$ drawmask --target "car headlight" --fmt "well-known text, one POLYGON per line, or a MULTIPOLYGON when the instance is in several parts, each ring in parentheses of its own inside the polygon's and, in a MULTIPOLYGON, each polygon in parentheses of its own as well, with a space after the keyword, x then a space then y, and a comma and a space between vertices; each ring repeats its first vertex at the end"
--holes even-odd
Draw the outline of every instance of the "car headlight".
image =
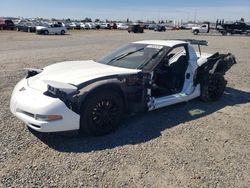
POLYGON ((48 115, 43 115, 35 114, 35 119, 41 121, 50 121, 59 120, 63 118, 61 115, 52 114, 48 115))
POLYGON ((30 77, 32 77, 42 72, 43 70, 43 69, 29 68, 24 68, 25 71, 26 69, 26 79, 30 77))

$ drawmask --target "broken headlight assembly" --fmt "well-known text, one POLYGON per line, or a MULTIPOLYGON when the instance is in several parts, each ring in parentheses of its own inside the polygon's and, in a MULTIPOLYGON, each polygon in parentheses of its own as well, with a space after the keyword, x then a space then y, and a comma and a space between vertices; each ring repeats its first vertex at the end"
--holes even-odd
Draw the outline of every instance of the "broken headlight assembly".
POLYGON ((43 70, 43 69, 29 68, 27 68, 23 69, 27 71, 26 74, 26 79, 30 77, 32 77, 42 72, 43 70))

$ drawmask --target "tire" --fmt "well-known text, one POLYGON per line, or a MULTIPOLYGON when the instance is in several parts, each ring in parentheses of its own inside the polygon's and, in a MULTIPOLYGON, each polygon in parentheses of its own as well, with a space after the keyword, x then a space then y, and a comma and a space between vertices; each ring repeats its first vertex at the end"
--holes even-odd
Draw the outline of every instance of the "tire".
POLYGON ((64 35, 65 33, 65 31, 63 29, 61 32, 61 35, 64 35))
POLYGON ((227 84, 227 82, 224 78, 224 76, 220 73, 215 73, 209 75, 206 80, 204 79, 202 84, 201 82, 201 97, 200 95, 201 100, 205 102, 216 101, 219 99, 220 99, 224 92, 225 88, 227 84))
POLYGON ((199 31, 198 30, 194 30, 193 34, 196 35, 198 35, 199 31))
POLYGON ((87 98, 81 108, 80 121, 80 130, 81 132, 85 132, 91 135, 96 136, 100 136, 108 134, 114 131, 119 126, 124 110, 124 106, 122 97, 117 93, 109 90, 103 90, 99 92, 97 92, 97 91, 87 98))
POLYGON ((227 32, 225 31, 223 31, 221 32, 223 36, 226 36, 227 34, 227 32))
POLYGON ((47 30, 45 30, 44 33, 45 35, 49 35, 49 31, 47 30))

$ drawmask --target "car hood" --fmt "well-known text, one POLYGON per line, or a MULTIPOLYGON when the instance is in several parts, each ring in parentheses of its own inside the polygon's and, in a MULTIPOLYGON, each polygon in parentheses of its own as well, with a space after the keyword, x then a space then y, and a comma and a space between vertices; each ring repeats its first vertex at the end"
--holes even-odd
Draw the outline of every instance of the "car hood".
POLYGON ((194 26, 196 27, 192 27, 192 30, 199 29, 201 28, 198 26, 194 26))
POLYGON ((98 63, 92 60, 88 60, 86 61, 70 61, 53 64, 44 68, 43 71, 35 76, 28 78, 28 84, 31 88, 43 91, 47 91, 47 84, 43 81, 49 81, 47 80, 77 85, 86 82, 93 79, 100 78, 106 76, 118 75, 127 74, 134 74, 139 72, 140 70, 133 69, 129 69, 117 67, 112 66, 98 63))
POLYGON ((46 26, 36 26, 36 30, 39 30, 47 28, 46 26))

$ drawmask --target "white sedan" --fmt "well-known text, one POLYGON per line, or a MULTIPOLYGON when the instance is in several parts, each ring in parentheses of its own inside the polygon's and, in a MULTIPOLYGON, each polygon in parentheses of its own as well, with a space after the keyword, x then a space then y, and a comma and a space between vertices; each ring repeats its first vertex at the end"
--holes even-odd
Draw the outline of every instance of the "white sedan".
POLYGON ((27 76, 20 81, 15 87, 11 98, 10 107, 12 113, 17 117, 27 124, 30 128, 40 132, 54 132, 75 130, 79 130, 94 135, 103 135, 109 133, 117 128, 124 114, 132 114, 136 112, 146 112, 199 97, 204 101, 213 101, 217 100, 222 96, 227 83, 223 76, 236 62, 234 56, 230 54, 208 54, 196 52, 191 44, 206 45, 207 41, 189 40, 150 40, 145 41, 134 42, 116 50, 103 58, 97 61, 90 60, 86 61, 72 61, 53 64, 42 69, 28 69, 27 76))
POLYGON ((117 29, 123 30, 127 30, 128 29, 128 25, 123 23, 118 23, 117 25, 117 29))
POLYGON ((43 34, 47 35, 52 34, 59 34, 64 35, 67 31, 66 27, 60 24, 52 24, 48 26, 36 26, 36 33, 39 34, 43 34))

